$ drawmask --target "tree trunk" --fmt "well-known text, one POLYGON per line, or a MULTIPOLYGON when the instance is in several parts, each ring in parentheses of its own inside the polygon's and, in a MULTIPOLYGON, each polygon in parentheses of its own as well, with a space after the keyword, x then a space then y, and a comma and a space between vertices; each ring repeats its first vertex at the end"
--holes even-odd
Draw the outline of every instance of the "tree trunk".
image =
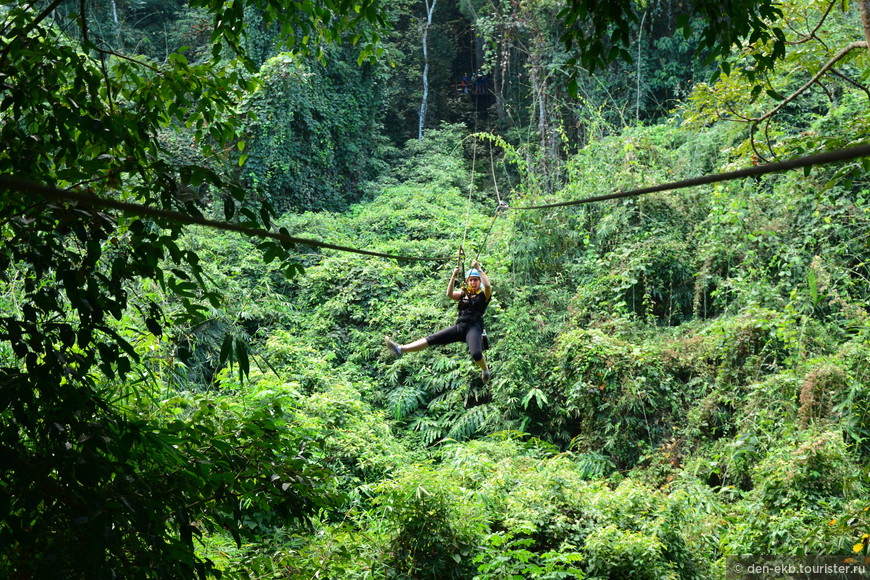
POLYGON ((500 121, 506 118, 504 91, 508 72, 509 60, 509 52, 507 35, 503 28, 501 41, 498 48, 499 55, 493 68, 493 93, 495 97, 495 103, 497 116, 500 121))
POLYGON ((641 78, 642 69, 641 71, 642 59, 642 36, 643 28, 648 11, 644 11, 643 17, 642 17, 638 31, 638 38, 637 42, 638 46, 637 64, 636 83, 636 117, 635 122, 639 124, 639 114, 642 90, 641 89, 641 78))
POLYGON ((428 0, 426 0, 426 5, 427 19, 423 31, 422 42, 424 65, 422 81, 423 81, 423 95, 419 114, 418 141, 422 141, 429 93, 428 77, 429 67, 428 44, 428 32, 431 25, 434 11, 437 0, 433 0, 431 7, 428 0))
POLYGON ((859 6, 865 39, 867 43, 868 52, 870 52, 870 0, 860 0, 859 6))
POLYGON ((540 183, 545 191, 550 192, 551 175, 550 160, 551 147, 550 134, 550 126, 548 116, 547 91, 546 87, 547 75, 539 55, 533 52, 530 56, 529 71, 529 78, 532 86, 533 100, 533 105, 538 118, 539 146, 540 150, 538 163, 540 183))

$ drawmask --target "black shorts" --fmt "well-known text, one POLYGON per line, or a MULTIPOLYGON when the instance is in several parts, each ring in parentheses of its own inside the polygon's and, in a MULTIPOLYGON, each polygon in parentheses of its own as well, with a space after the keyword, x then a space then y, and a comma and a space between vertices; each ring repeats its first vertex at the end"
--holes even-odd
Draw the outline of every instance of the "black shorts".
POLYGON ((473 360, 477 361, 481 359, 483 355, 482 337, 483 333, 483 327, 479 324, 465 324, 461 323, 444 329, 426 337, 426 342, 430 345, 444 345, 457 342, 466 342, 473 360))

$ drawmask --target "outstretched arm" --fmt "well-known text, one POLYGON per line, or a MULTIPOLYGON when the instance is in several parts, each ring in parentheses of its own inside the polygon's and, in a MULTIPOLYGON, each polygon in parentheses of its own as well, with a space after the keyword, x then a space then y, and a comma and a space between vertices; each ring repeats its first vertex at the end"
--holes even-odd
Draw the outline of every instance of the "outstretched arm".
POLYGON ((492 293, 492 289, 490 281, 477 260, 472 261, 472 267, 480 272, 481 283, 487 300, 491 298, 492 293))
POLYGON ((459 275, 460 269, 458 265, 454 269, 451 277, 447 287, 446 295, 450 298, 458 301, 461 297, 461 292, 454 290, 456 278, 459 275))

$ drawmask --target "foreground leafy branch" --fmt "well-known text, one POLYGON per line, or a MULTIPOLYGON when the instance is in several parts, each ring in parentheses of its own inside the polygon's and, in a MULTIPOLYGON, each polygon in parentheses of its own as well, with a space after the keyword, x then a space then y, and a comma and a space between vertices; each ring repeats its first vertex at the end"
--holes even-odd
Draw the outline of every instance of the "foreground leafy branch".
MULTIPOLYGON (((95 208, 70 201, 35 199, 7 183, 0 191, 0 278, 4 285, 0 301, 0 575, 6 577, 143 578, 204 577, 215 572, 214 565, 196 555, 194 539, 204 529, 229 530, 238 541, 256 531, 264 513, 302 523, 326 495, 318 490, 300 432, 283 433, 261 427, 268 417, 243 415, 221 422, 208 401, 198 401, 182 422, 162 416, 142 420, 136 411, 161 396, 142 357, 144 347, 173 325, 194 326, 225 301, 207 281, 197 253, 180 247, 185 225, 162 216, 174 212, 200 218, 214 204, 208 193, 217 190, 224 198, 224 217, 250 227, 271 226, 271 211, 215 169, 175 162, 160 139, 161 132, 185 126, 205 155, 223 158, 239 143, 234 113, 241 94, 251 87, 243 69, 229 59, 192 63, 176 52, 162 63, 119 55, 90 36, 86 3, 70 3, 82 38, 62 33, 56 12, 65 2, 4 6, 0 55, 0 173, 49 187, 152 208, 158 215, 145 217, 121 209, 95 208), (142 290, 144 284, 159 288, 162 298, 142 290)), ((350 2, 340 1, 321 5, 255 1, 248 4, 282 19, 286 32, 309 31, 311 40, 287 38, 288 46, 310 53, 362 23, 370 24, 357 40, 371 39, 378 24, 377 3, 367 2, 361 15, 349 10, 350 2)), ((240 53, 244 31, 244 3, 201 3, 214 11, 213 56, 226 44, 240 53)), ((285 245, 273 240, 260 248, 291 265, 285 245)), ((247 352, 235 341, 220 363, 235 355, 241 367, 247 352)), ((274 409, 263 411, 274 424, 274 409)))

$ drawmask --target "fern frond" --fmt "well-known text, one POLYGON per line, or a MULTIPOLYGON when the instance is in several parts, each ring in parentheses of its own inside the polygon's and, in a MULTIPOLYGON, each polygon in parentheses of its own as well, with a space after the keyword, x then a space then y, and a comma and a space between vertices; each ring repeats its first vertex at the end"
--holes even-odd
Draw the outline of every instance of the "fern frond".
POLYGON ((458 419, 448 433, 446 437, 459 441, 467 439, 474 435, 484 423, 487 418, 487 405, 480 405, 482 406, 473 407, 465 411, 458 419))
POLYGON ((584 479, 599 479, 603 477, 616 469, 616 467, 610 459, 603 455, 593 452, 576 455, 576 463, 579 476, 584 479))
POLYGON ((421 438, 424 444, 427 446, 442 438, 443 434, 443 429, 433 421, 429 421, 424 423, 421 429, 421 438))
POLYGON ((407 385, 395 389, 391 391, 388 397, 389 403, 393 411, 394 418, 399 419, 403 419, 416 410, 425 402, 425 391, 414 385, 407 385))
POLYGON ((441 393, 457 387, 465 382, 463 374, 457 367, 447 372, 435 372, 434 370, 424 377, 420 377, 421 382, 425 385, 428 391, 434 393, 441 393))

